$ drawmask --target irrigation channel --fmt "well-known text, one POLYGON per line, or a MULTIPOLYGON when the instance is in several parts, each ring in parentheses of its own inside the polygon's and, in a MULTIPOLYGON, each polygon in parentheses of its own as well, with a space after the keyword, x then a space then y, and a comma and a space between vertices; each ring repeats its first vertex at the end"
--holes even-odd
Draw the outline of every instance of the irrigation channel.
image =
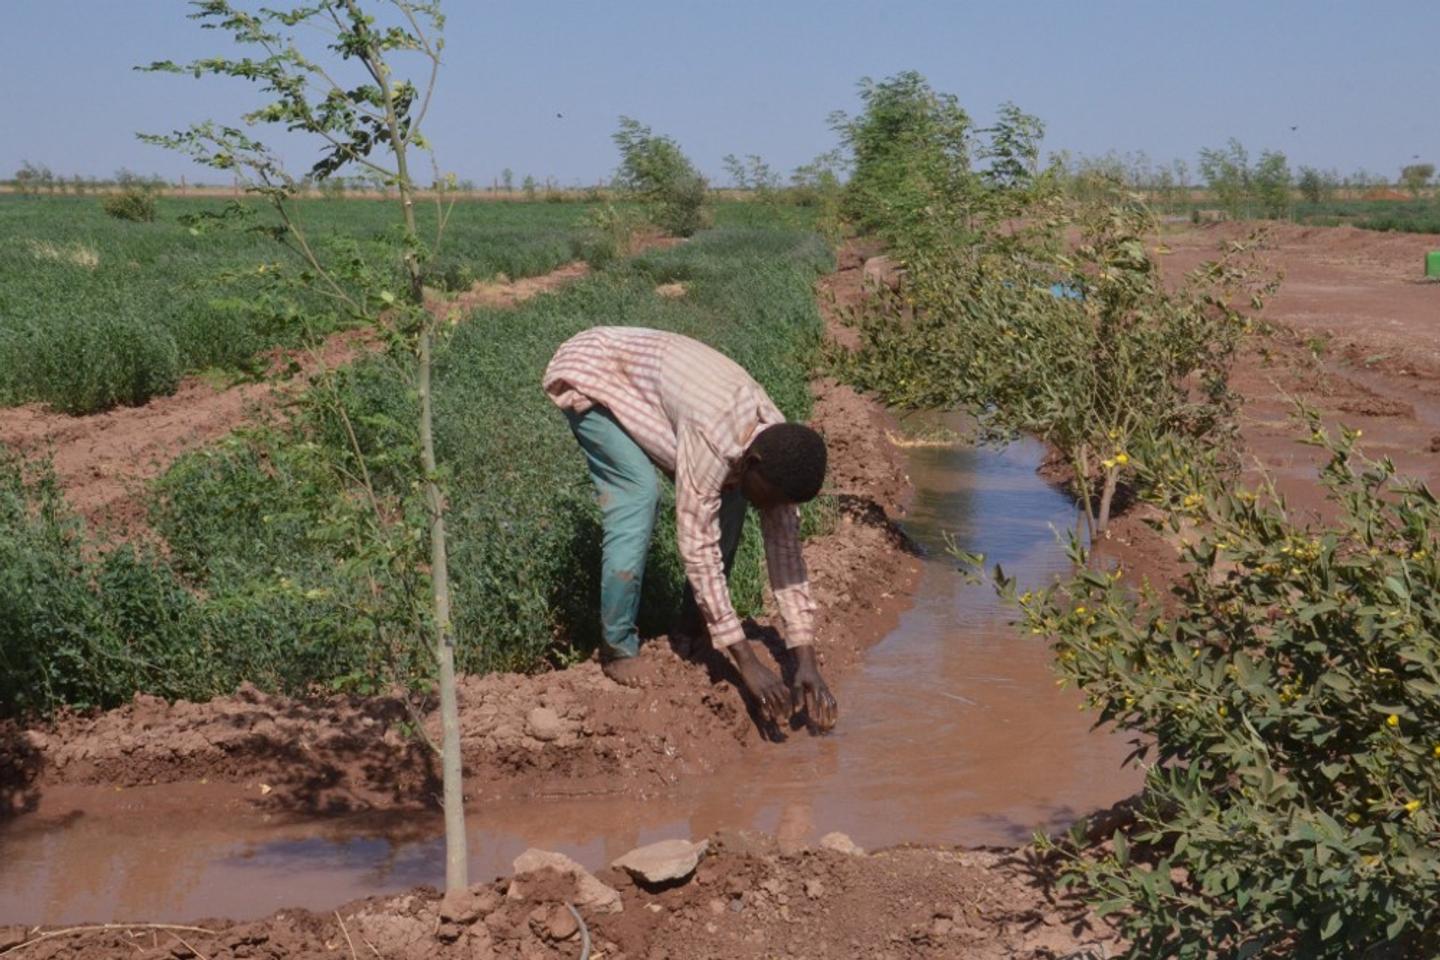
MULTIPOLYGON (((1135 791, 1141 775, 1121 762, 1130 747, 1121 735, 1095 730, 1072 692, 1057 688, 1044 643, 1018 634, 989 584, 967 585, 943 552, 945 532, 1031 585, 1064 571, 1066 561, 1056 535, 1076 519, 1073 505, 1036 475, 1041 446, 1022 441, 1004 450, 921 446, 908 451, 916 497, 905 527, 928 555, 913 607, 837 688, 843 716, 835 734, 821 738, 802 736, 754 749, 727 771, 689 784, 678 794, 643 801, 599 798, 488 805, 470 811, 472 878, 506 875, 515 856, 529 846, 560 850, 595 869, 639 844, 674 836, 703 837, 720 828, 757 828, 799 845, 838 829, 868 849, 900 843, 1016 846, 1038 829, 1058 829, 1135 791)), ((126 920, 183 921, 204 917, 255 918, 281 908, 329 909, 350 899, 442 882, 443 870, 439 817, 392 814, 301 820, 256 812, 228 785, 191 784, 131 789, 59 788, 48 791, 39 810, 11 821, 0 833, 0 924, 126 920)))

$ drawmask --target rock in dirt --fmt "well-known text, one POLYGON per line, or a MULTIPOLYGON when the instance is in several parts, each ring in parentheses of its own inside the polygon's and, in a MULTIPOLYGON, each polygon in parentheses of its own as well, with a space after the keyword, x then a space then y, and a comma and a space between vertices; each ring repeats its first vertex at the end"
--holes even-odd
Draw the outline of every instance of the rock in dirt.
POLYGON ((601 882, 577 862, 563 854, 530 848, 516 858, 512 865, 516 879, 511 883, 509 895, 514 898, 523 898, 523 876, 548 868, 574 877, 577 885, 576 906, 600 913, 622 912, 623 906, 619 892, 601 882))
POLYGON ((478 885, 468 889, 447 893, 441 901, 439 914, 442 921, 469 925, 498 908, 501 904, 499 895, 489 885, 478 885))
POLYGON ((527 719, 527 730, 531 736, 538 740, 545 741, 552 741, 558 739, 564 730, 560 717, 553 709, 546 707, 536 707, 529 712, 527 719))
POLYGON ((834 852, 850 855, 864 855, 864 850, 856 845, 849 836, 841 832, 831 832, 821 837, 819 841, 820 847, 834 852))
POLYGON ((696 843, 681 839, 674 838, 635 849, 611 863, 613 867, 626 870, 633 876, 650 884, 660 884, 683 880, 692 875, 709 846, 707 839, 696 843))
POLYGON ((551 942, 561 942, 575 937, 579 932, 579 926, 574 916, 564 904, 553 904, 545 907, 538 907, 530 916, 529 920, 532 931, 538 936, 551 942))
POLYGON ((810 879, 805 881, 804 888, 807 897, 813 900, 817 900, 823 898, 825 894, 825 889, 822 881, 818 879, 810 879))
POLYGON ((714 834, 712 839, 715 851, 747 857, 761 858, 774 855, 778 852, 778 846, 773 837, 759 832, 745 829, 722 828, 714 834))
POLYGON ((899 290, 904 271, 898 263, 890 257, 882 255, 873 257, 865 261, 862 270, 863 282, 868 286, 882 286, 892 290, 899 290))

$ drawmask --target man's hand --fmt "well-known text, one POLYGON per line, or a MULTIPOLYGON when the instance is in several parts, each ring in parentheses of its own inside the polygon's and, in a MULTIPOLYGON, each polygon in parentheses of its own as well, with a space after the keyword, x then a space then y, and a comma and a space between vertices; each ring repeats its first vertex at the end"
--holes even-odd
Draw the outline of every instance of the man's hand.
POLYGON ((792 692, 792 708, 797 711, 803 707, 811 721, 819 731, 828 731, 833 728, 838 717, 838 704, 818 671, 813 646, 806 645, 793 648, 796 663, 792 692))
POLYGON ((728 650, 748 691, 755 699, 762 717, 771 724, 778 724, 781 719, 790 716, 791 697, 782 681, 769 669, 760 662, 747 642, 741 641, 728 646, 728 650))

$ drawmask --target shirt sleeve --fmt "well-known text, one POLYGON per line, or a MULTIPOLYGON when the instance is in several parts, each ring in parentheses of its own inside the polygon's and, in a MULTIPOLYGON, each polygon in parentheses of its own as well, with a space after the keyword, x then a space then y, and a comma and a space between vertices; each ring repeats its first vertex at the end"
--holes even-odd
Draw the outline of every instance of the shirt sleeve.
POLYGON ((723 649, 744 638, 743 628, 731 602, 724 572, 720 542, 719 512, 722 486, 730 466, 699 428, 692 425, 682 429, 678 439, 675 480, 676 500, 677 542, 686 573, 715 648, 723 649))
POLYGON ((814 605, 810 592, 799 536, 799 508, 794 505, 782 505, 759 511, 769 580, 778 607, 786 626, 786 647, 791 648, 814 644, 814 605))

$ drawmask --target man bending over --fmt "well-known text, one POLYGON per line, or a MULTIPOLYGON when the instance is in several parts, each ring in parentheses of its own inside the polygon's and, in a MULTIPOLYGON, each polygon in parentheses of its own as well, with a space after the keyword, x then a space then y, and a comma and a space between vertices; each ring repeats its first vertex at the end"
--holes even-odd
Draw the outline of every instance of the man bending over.
POLYGON ((805 425, 787 423, 761 386, 731 359, 689 337, 644 328, 594 327, 562 343, 546 370, 542 386, 564 413, 585 456, 598 493, 604 526, 601 594, 604 672, 617 682, 633 686, 643 682, 636 623, 645 563, 660 497, 656 466, 674 479, 679 549, 688 580, 682 624, 706 626, 714 648, 727 650, 764 716, 774 722, 803 706, 819 729, 833 727, 838 708, 818 670, 813 649, 813 607, 799 540, 799 504, 813 499, 821 488, 827 460, 823 438, 805 425), (771 586, 786 627, 788 648, 796 660, 791 691, 754 655, 731 603, 727 582, 749 504, 759 513, 771 586))

